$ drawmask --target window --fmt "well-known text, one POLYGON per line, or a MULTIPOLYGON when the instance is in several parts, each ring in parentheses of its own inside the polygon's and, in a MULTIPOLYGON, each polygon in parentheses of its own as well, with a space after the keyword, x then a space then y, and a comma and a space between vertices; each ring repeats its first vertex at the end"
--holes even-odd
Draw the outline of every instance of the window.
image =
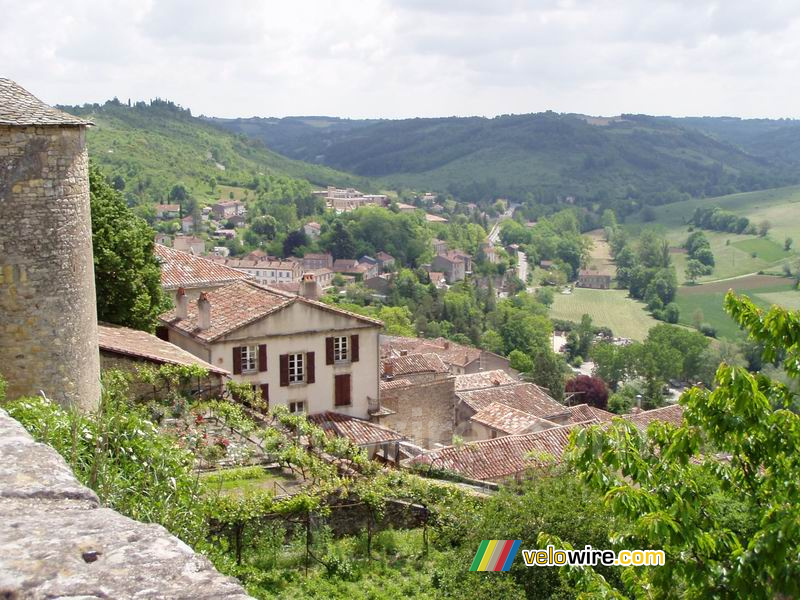
POLYGON ((337 336, 333 338, 334 342, 334 360, 336 363, 345 362, 348 360, 348 336, 337 336))
POLYGON ((241 347, 241 367, 242 373, 246 373, 257 372, 258 368, 258 345, 253 345, 251 346, 245 346, 241 347))
POLYGON ((300 353, 288 355, 289 379, 289 383, 302 383, 304 380, 304 355, 300 353))
POLYGON ((297 401, 295 402, 289 402, 289 413, 305 413, 305 401, 297 401))

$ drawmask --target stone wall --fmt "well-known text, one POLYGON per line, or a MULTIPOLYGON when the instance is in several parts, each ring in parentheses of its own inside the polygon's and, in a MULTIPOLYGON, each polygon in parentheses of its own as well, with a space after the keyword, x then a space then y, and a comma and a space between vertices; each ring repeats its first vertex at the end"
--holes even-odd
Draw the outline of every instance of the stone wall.
POLYGON ((47 396, 63 405, 91 409, 97 406, 100 393, 95 294, 85 128, 76 126, 18 127, 0 126, 0 293, 0 373, 8 382, 7 398, 38 394, 41 389, 47 396))
POLYGON ((436 444, 451 444, 453 434, 455 393, 454 389, 455 377, 448 377, 441 380, 416 384, 381 391, 381 405, 395 414, 380 418, 380 424, 393 429, 412 439, 415 443, 430 449, 436 444))
POLYGON ((77 481, 62 457, 47 445, 36 443, 18 423, 0 409, 0 509, 0 598, 7 600, 58 598, 80 598, 88 600, 111 598, 118 600, 148 598, 207 600, 222 598, 240 600, 249 598, 237 581, 216 571, 207 559, 194 553, 190 548, 159 525, 140 523, 100 506, 96 495, 77 481))

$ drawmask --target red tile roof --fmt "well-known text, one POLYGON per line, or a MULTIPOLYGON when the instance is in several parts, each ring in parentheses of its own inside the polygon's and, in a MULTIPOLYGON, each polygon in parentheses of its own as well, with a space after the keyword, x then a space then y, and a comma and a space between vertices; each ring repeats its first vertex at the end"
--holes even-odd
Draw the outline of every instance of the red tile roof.
POLYGON ((371 445, 401 440, 405 439, 403 435, 389 428, 374 423, 339 413, 328 411, 308 416, 309 420, 330 434, 348 438, 354 443, 360 446, 371 445))
POLYGON ((629 420, 640 429, 645 430, 651 422, 658 420, 666 422, 676 426, 681 426, 683 421, 683 408, 680 404, 675 404, 659 408, 641 412, 623 415, 623 417, 629 420))
POLYGON ((381 336, 381 357, 399 356, 404 351, 410 354, 436 353, 448 365, 454 365, 460 367, 464 367, 480 359, 482 350, 452 342, 443 338, 430 339, 414 338, 408 338, 396 336, 381 336))
POLYGON ((595 419, 601 422, 610 421, 616 414, 590 406, 585 403, 568 407, 571 415, 567 423, 577 423, 595 419))
POLYGON ((457 375, 455 381, 455 392, 475 390, 505 385, 517 384, 519 381, 501 369, 486 371, 470 374, 457 375))
POLYGON ((455 472, 472 479, 489 481, 502 479, 522 473, 530 466, 546 464, 554 459, 560 462, 568 443, 571 432, 577 428, 584 427, 591 423, 583 423, 550 428, 539 432, 508 436, 468 443, 460 447, 450 446, 432 451, 415 458, 410 462, 421 464, 432 464, 433 468, 455 472))
POLYGON ((522 433, 532 427, 538 425, 537 429, 547 429, 558 426, 555 423, 542 419, 499 402, 493 402, 473 415, 470 420, 491 428, 505 434, 515 434, 522 433))
POLYGON ((155 253, 161 265, 161 279, 163 289, 172 290, 182 287, 187 288, 213 287, 239 280, 251 279, 251 275, 225 266, 214 261, 170 248, 159 244, 154 244, 155 253))
POLYGON ((424 354, 410 354, 398 357, 386 359, 381 362, 382 371, 382 375, 386 375, 387 367, 392 366, 391 373, 395 376, 424 373, 448 373, 448 368, 439 356, 434 353, 428 353, 424 354))
POLYGON ((98 327, 98 339, 100 350, 146 360, 162 364, 171 364, 187 366, 197 365, 206 369, 210 372, 226 376, 231 374, 227 371, 214 366, 196 357, 192 354, 172 344, 146 332, 119 326, 100 323, 98 327))
POLYGON ((541 388, 531 383, 517 383, 517 384, 456 393, 457 397, 476 412, 485 408, 494 402, 498 402, 537 417, 548 418, 563 414, 568 412, 568 408, 551 397, 541 388))

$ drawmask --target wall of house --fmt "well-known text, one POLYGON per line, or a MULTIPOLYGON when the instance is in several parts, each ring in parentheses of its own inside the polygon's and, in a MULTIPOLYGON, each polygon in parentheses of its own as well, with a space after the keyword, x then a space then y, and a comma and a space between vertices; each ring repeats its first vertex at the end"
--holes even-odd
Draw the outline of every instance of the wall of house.
POLYGON ((381 406, 396 413, 379 419, 381 424, 393 429, 412 439, 417 444, 430 449, 436 444, 450 444, 453 436, 453 422, 455 395, 455 378, 449 377, 444 379, 411 385, 407 387, 384 390, 381 396, 381 406))
POLYGON ((510 361, 506 358, 491 352, 486 351, 482 351, 480 359, 481 371, 488 371, 500 369, 514 377, 518 376, 519 372, 510 367, 510 361))
POLYGON ((362 418, 368 418, 368 398, 379 398, 379 327, 300 302, 296 303, 258 322, 242 328, 211 344, 211 355, 207 358, 198 353, 197 345, 170 330, 170 341, 218 367, 233 372, 233 348, 245 345, 267 344, 267 372, 233 375, 233 379, 255 385, 268 384, 270 405, 288 406, 289 402, 303 401, 309 414, 330 410, 362 418), (280 387, 279 358, 282 354, 315 352, 315 384, 294 384, 284 387, 280 387), (359 334, 359 362, 336 365, 326 365, 326 353, 325 338, 334 335, 347 336, 359 334), (334 406, 335 375, 351 374, 351 406, 334 406))
POLYGON ((83 126, 12 127, 0 125, 0 373, 8 382, 7 398, 43 393, 62 405, 89 410, 96 408, 100 394, 97 326, 85 130, 83 126))

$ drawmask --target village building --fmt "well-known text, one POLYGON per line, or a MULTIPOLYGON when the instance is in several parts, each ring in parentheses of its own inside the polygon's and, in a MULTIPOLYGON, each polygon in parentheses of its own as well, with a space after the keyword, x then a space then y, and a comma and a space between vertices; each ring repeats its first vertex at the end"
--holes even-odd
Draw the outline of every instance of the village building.
POLYGON ((219 221, 226 221, 234 217, 246 215, 246 208, 245 204, 239 201, 231 200, 216 203, 211 206, 211 212, 214 218, 219 221))
POLYGON ((178 290, 181 287, 190 299, 196 299, 202 291, 209 291, 239 280, 243 280, 252 278, 246 273, 233 269, 213 260, 164 246, 156 243, 153 249, 161 267, 161 280, 162 288, 174 301, 178 290))
POLYGON ((451 284, 465 279, 466 271, 466 265, 462 257, 453 251, 448 251, 443 254, 437 254, 431 263, 431 269, 443 273, 447 282, 451 284))
POLYGON ((303 274, 302 263, 298 260, 259 259, 255 260, 249 259, 239 259, 227 258, 214 260, 229 267, 250 274, 255 281, 261 284, 267 285, 299 282, 303 274))
POLYGON ((163 233, 156 233, 154 238, 155 244, 160 244, 166 246, 172 246, 172 238, 169 234, 163 233))
MULTIPOLYGON (((181 391, 192 396, 217 396, 223 391, 225 382, 231 375, 227 370, 217 367, 170 343, 146 332, 115 325, 100 323, 98 327, 98 342, 100 353, 100 362, 102 370, 117 369, 134 375, 144 366, 160 367, 164 365, 199 367, 207 371, 207 375, 187 382, 181 391)), ((156 399, 164 391, 134 377, 130 385, 130 390, 138 399, 147 398, 156 399)))
POLYGON ((321 224, 314 222, 310 222, 303 225, 303 231, 309 238, 313 240, 319 238, 321 231, 321 224))
POLYGON ((347 212, 366 206, 379 206, 384 207, 389 204, 389 200, 388 196, 381 194, 364 194, 359 191, 352 188, 341 189, 330 186, 325 190, 318 190, 313 192, 314 195, 323 197, 328 208, 338 213, 347 212))
POLYGON ((395 204, 399 212, 405 212, 407 213, 416 211, 419 207, 405 203, 400 202, 396 202, 395 204))
POLYGON ((426 213, 425 218, 426 222, 431 223, 446 223, 449 221, 446 218, 428 213, 426 213))
POLYGON ((173 240, 173 248, 179 251, 201 256, 205 253, 205 243, 203 239, 195 236, 181 235, 176 235, 173 240))
POLYGON ((444 254, 448 249, 448 245, 446 241, 441 240, 437 238, 435 238, 431 241, 433 249, 435 255, 444 254))
POLYGON ((180 216, 181 208, 179 204, 156 204, 154 207, 156 218, 166 220, 178 218, 180 216))
POLYGON ((496 248, 492 244, 486 243, 482 244, 480 249, 482 253, 486 260, 492 264, 496 264, 500 261, 500 257, 498 252, 496 248))
POLYGON ((446 280, 443 272, 431 271, 428 274, 431 282, 436 288, 441 289, 446 288, 446 280))
POLYGON ((428 339, 381 335, 381 355, 383 359, 411 354, 423 354, 431 352, 438 354, 453 375, 457 375, 502 369, 512 376, 516 376, 517 372, 510 367, 510 361, 506 358, 485 350, 459 344, 443 338, 428 339))
POLYGON ((379 251, 376 255, 377 260, 380 267, 383 271, 390 271, 394 269, 395 265, 395 258, 391 255, 383 251, 379 251))
POLYGON ((609 273, 604 273, 594 270, 580 270, 577 285, 581 287, 596 289, 610 289, 612 277, 609 273))
POLYGON ((330 253, 322 254, 308 253, 303 258, 303 268, 308 271, 309 270, 323 269, 323 268, 332 270, 334 261, 332 256, 330 253))
POLYGON ((217 367, 231 371, 234 380, 253 386, 271 406, 285 406, 292 412, 319 413, 331 411, 365 419, 379 407, 379 332, 382 326, 380 321, 345 311, 305 297, 272 291, 250 281, 238 281, 201 294, 195 302, 179 291, 175 308, 161 316, 161 324, 167 329, 169 341, 217 367))
POLYGON ((407 438, 398 432, 385 426, 363 419, 335 412, 328 411, 308 416, 310 421, 321 428, 329 435, 333 435, 345 438, 365 450, 370 459, 379 455, 386 459, 392 459, 397 460, 400 456, 397 444, 407 438))
POLYGON ((193 216, 189 215, 181 219, 181 231, 185 234, 189 234, 195 231, 195 221, 193 216))

